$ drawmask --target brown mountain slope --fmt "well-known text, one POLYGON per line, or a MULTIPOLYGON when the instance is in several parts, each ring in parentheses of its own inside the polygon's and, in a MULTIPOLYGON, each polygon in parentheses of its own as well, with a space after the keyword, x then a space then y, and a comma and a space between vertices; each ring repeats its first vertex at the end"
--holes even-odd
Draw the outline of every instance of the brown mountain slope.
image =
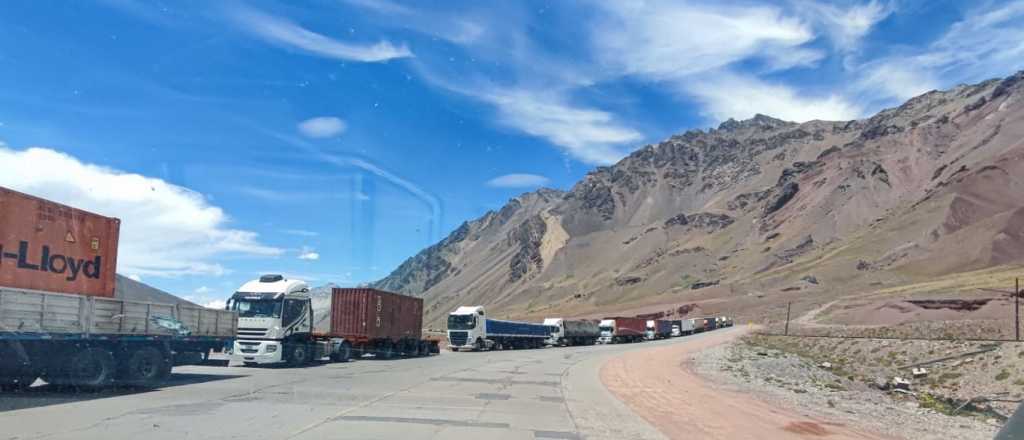
POLYGON ((739 311, 752 316, 776 309, 781 301, 861 295, 892 286, 916 284, 933 276, 1024 263, 1024 185, 1018 177, 1024 169, 1024 72, 1004 79, 928 93, 867 119, 841 122, 814 121, 798 124, 759 115, 747 121, 728 120, 717 129, 688 131, 655 145, 645 146, 613 166, 597 168, 566 193, 545 189, 515 198, 501 210, 464 224, 446 239, 414 256, 374 286, 422 296, 428 301, 428 323, 434 324, 458 305, 485 304, 497 315, 528 317, 598 314, 657 305, 697 303, 699 309, 739 311))

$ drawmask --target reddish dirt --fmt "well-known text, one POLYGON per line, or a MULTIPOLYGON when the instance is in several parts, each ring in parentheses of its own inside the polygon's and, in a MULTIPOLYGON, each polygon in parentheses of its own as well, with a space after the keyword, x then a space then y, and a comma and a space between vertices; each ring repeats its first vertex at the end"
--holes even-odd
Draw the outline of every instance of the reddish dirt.
POLYGON ((753 440, 826 438, 831 440, 854 439, 890 439, 881 435, 867 432, 812 416, 806 416, 762 401, 754 396, 719 389, 713 384, 706 382, 689 369, 687 359, 701 350, 736 338, 746 333, 749 329, 743 328, 716 334, 684 343, 633 352, 610 360, 601 368, 601 380, 609 390, 638 414, 668 437, 674 439, 748 439, 753 440))

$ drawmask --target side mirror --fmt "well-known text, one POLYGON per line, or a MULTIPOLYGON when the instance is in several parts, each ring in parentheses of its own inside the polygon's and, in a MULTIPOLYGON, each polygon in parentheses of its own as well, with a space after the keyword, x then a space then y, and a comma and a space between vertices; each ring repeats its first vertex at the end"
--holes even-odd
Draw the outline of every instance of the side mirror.
POLYGON ((478 311, 478 314, 481 316, 485 315, 484 314, 484 312, 482 311, 478 311))

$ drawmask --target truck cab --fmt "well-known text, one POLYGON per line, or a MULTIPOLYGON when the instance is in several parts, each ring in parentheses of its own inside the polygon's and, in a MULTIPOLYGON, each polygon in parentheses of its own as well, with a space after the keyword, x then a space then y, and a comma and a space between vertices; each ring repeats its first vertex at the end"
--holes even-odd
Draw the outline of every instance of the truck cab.
POLYGON ((564 318, 546 318, 542 323, 550 328, 550 337, 545 340, 545 345, 555 346, 566 345, 564 322, 564 318))
POLYGON ((599 324, 600 335, 598 339, 598 343, 607 344, 612 344, 615 333, 615 320, 611 319, 602 319, 599 324))
POLYGON ((647 320, 646 322, 645 339, 649 340, 653 340, 657 338, 657 329, 655 320, 647 320))
POLYGON ((681 325, 680 323, 673 323, 672 327, 671 336, 674 337, 678 337, 683 335, 681 325))
POLYGON ((482 306, 461 306, 449 314, 447 324, 447 330, 450 350, 467 349, 477 350, 489 348, 486 335, 486 312, 482 306))
POLYGON ((280 275, 266 275, 242 285, 227 302, 227 309, 238 312, 238 333, 232 350, 233 358, 246 364, 268 364, 294 361, 297 357, 301 364, 311 359, 309 342, 313 329, 312 305, 308 285, 304 281, 287 279, 280 275))

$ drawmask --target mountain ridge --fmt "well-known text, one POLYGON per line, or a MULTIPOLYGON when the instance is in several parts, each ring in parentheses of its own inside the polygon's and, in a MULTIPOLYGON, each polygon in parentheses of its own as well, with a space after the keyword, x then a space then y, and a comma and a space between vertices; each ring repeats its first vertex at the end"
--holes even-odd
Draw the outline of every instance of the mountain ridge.
POLYGON ((416 254, 372 286, 426 298, 428 322, 436 323, 452 308, 469 303, 495 306, 499 315, 519 317, 597 313, 658 302, 702 302, 708 310, 740 301, 733 291, 787 289, 808 273, 799 260, 821 259, 820 277, 847 294, 870 289, 871 283, 901 283, 935 272, 934 268, 981 268, 1019 261, 1016 209, 1024 207, 1024 199, 1011 190, 1019 185, 1010 177, 1024 148, 1016 136, 1024 131, 1024 105, 1020 100, 1024 71, 1008 77, 926 93, 866 118, 848 121, 789 122, 759 114, 744 121, 726 120, 716 128, 688 131, 637 149, 614 165, 595 168, 567 191, 541 189, 516 196, 500 209, 464 223, 444 239, 416 254), (970 259, 948 255, 958 232, 979 244, 970 259), (878 241, 879 236, 895 240, 905 251, 892 253, 897 246, 878 241), (859 249, 859 255, 846 255, 849 249, 859 249))

